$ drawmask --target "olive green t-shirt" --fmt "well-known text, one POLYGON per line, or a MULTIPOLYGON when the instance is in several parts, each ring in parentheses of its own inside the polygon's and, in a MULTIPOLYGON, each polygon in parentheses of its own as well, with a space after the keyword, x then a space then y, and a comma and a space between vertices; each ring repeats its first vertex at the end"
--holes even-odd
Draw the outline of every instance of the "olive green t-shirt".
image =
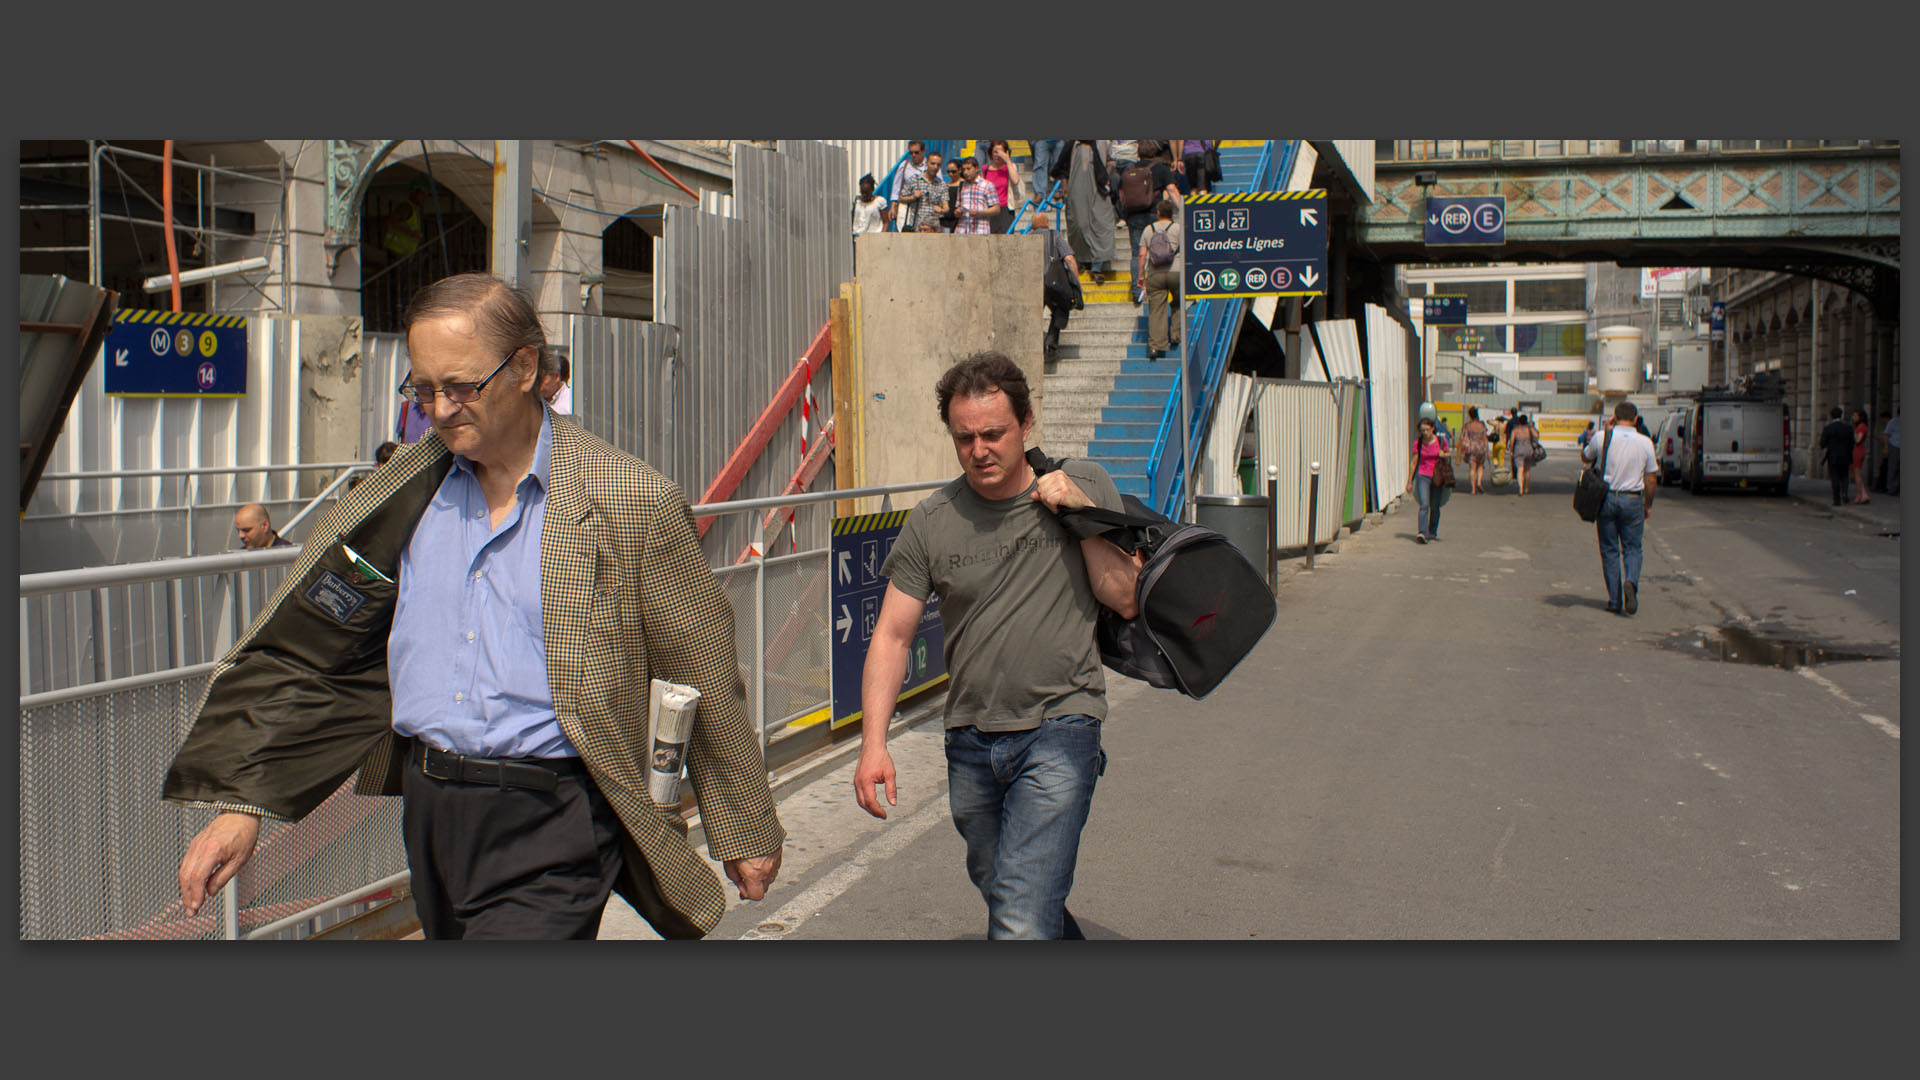
MULTIPOLYGON (((1078 714, 1105 719, 1104 677, 1094 635, 1099 604, 1092 591, 1079 542, 1062 527, 1053 511, 1024 493, 1006 500, 987 500, 976 494, 962 475, 915 507, 881 569, 894 586, 918 601, 939 595, 946 665, 950 678, 944 717, 947 728, 972 726, 988 732, 1037 728, 1044 718, 1078 714)), ((1117 489, 1102 467, 1088 460, 1071 460, 1062 467, 1096 505, 1122 510, 1117 489)))

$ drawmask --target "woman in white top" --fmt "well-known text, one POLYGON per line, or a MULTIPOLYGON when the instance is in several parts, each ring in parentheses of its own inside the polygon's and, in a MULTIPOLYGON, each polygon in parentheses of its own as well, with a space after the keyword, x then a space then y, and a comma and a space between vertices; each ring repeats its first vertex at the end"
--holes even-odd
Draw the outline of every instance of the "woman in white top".
POLYGON ((859 183, 860 194, 852 205, 853 234, 884 232, 890 219, 890 209, 886 199, 875 194, 875 180, 871 174, 861 176, 859 183))

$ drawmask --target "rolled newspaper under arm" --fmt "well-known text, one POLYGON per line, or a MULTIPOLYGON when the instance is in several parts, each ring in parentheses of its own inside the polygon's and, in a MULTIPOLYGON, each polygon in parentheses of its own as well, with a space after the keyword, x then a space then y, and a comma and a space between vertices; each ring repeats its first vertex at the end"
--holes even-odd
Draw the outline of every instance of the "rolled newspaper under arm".
POLYGON ((654 801, 663 806, 677 807, 679 803, 679 782, 684 763, 685 747, 696 715, 699 691, 692 687, 653 679, 650 689, 653 742, 649 778, 649 792, 654 801))

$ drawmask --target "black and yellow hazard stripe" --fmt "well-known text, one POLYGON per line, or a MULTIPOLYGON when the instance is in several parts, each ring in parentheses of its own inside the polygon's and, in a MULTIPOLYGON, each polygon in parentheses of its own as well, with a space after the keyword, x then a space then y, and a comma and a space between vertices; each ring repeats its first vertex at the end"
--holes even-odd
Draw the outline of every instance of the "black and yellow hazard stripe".
POLYGON ((1184 200, 1188 204, 1213 204, 1318 199, 1326 197, 1326 189, 1311 189, 1299 191, 1241 193, 1205 193, 1195 194, 1184 200))
POLYGON ((841 536, 873 530, 880 530, 903 525, 912 511, 908 509, 876 514, 863 515, 834 519, 832 526, 832 535, 841 536))
POLYGON ((245 316, 221 316, 203 313, 174 312, 153 310, 123 310, 116 313, 115 321, 120 323, 245 328, 249 322, 245 316))

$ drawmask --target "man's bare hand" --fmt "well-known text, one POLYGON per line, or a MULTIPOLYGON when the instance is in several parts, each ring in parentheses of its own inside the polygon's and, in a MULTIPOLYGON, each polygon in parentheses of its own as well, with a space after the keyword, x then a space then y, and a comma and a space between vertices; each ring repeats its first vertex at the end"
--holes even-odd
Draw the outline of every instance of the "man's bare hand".
POLYGON ((260 820, 254 815, 236 812, 225 812, 216 817, 191 841, 180 865, 178 876, 182 901, 189 916, 196 915, 208 897, 223 888, 238 872, 250 857, 257 843, 260 820))
POLYGON ((1063 509, 1085 507, 1093 505, 1091 500, 1063 470, 1056 469, 1039 477, 1031 497, 1041 502, 1056 513, 1063 509))
POLYGON ((880 803, 875 785, 884 784, 886 804, 897 805, 896 772, 889 752, 883 747, 873 751, 862 750, 853 781, 858 805, 871 815, 884 820, 888 815, 880 803))
POLYGON ((772 853, 763 856, 725 861, 723 867, 729 879, 736 885, 741 899, 757 901, 764 897, 768 887, 776 880, 782 857, 782 849, 777 849, 772 853))

